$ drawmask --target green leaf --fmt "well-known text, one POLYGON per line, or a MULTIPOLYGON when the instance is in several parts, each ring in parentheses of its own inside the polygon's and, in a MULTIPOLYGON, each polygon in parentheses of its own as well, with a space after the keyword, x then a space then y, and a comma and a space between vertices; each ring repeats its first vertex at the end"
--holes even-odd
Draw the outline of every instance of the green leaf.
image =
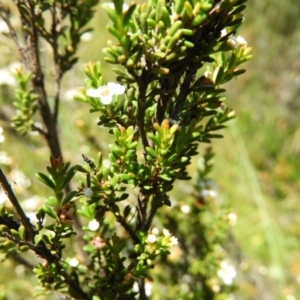
POLYGON ((78 192, 76 191, 70 191, 65 197, 62 202, 62 204, 63 206, 68 203, 76 196, 78 192))
POLYGON ((78 234, 75 232, 71 231, 66 233, 61 235, 62 238, 68 238, 76 236, 78 234))
POLYGON ((47 204, 53 207, 57 204, 57 198, 53 196, 51 196, 46 200, 46 204, 47 204))
POLYGON ((95 251, 95 247, 91 245, 85 245, 83 248, 84 251, 89 252, 94 252, 95 251))
POLYGON ((170 181, 168 182, 172 181, 172 178, 166 174, 159 174, 159 177, 166 181, 170 181))
POLYGON ((85 217, 90 220, 92 220, 94 217, 94 210, 92 208, 93 206, 86 205, 82 205, 80 209, 78 209, 77 213, 85 217))
POLYGON ((124 208, 123 214, 124 218, 125 219, 126 219, 130 213, 132 208, 130 204, 128 205, 124 208))
POLYGON ((226 23, 226 27, 235 26, 240 25, 243 21, 245 19, 241 18, 238 18, 234 20, 227 24, 226 23))
POLYGON ((231 73, 233 77, 234 76, 237 76, 242 74, 246 72, 246 70, 242 69, 241 70, 237 70, 231 73))
POLYGON ((154 151, 155 150, 150 147, 146 147, 146 149, 147 153, 151 155, 152 157, 157 158, 158 156, 158 154, 154 151))
POLYGON ((61 186, 62 190, 71 180, 76 173, 77 171, 77 166, 73 166, 67 173, 65 180, 62 182, 61 186))
POLYGON ((116 198, 115 201, 116 202, 122 201, 128 198, 129 194, 125 193, 123 194, 119 197, 116 198))
POLYGON ((11 229, 10 232, 13 237, 18 240, 20 240, 21 237, 20 236, 19 232, 13 229, 11 229))
POLYGON ((56 187, 55 182, 46 175, 42 173, 36 173, 35 175, 37 178, 38 179, 42 182, 49 187, 54 190, 56 190, 56 187))
POLYGON ((216 85, 221 84, 222 82, 223 77, 224 73, 224 69, 223 67, 219 67, 215 69, 213 76, 213 80, 216 85))
POLYGON ((127 11, 125 13, 123 19, 123 23, 124 27, 127 26, 128 26, 128 24, 131 19, 133 13, 134 13, 136 6, 136 4, 132 3, 134 4, 131 4, 127 11))
POLYGON ((57 218, 57 214, 56 213, 53 209, 54 208, 46 205, 43 205, 42 208, 45 213, 51 217, 55 219, 57 218))

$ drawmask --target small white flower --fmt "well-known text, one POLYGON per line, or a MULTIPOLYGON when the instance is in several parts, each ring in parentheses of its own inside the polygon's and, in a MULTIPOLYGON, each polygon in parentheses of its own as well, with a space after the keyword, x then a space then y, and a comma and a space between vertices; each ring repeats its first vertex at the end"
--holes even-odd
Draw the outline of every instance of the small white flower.
POLYGON ((76 259, 78 258, 73 257, 75 258, 71 258, 69 261, 69 265, 73 267, 77 267, 79 263, 80 262, 76 259))
POLYGON ((238 44, 238 45, 242 47, 247 46, 247 42, 242 36, 238 36, 236 39, 236 40, 238 44))
POLYGON ((181 207, 181 211, 185 214, 189 214, 190 212, 190 206, 186 205, 182 205, 181 207))
POLYGON ((220 268, 217 272, 217 274, 223 281, 225 285, 230 285, 233 283, 233 279, 235 278, 237 274, 235 268, 226 261, 222 261, 220 264, 220 268))
POLYGON ((159 229, 155 227, 151 230, 151 232, 152 234, 157 235, 159 234, 159 229))
POLYGON ((99 229, 100 225, 98 221, 94 219, 95 220, 90 221, 88 225, 88 227, 91 231, 95 231, 99 229))
POLYGON ((217 195, 216 191, 212 190, 209 190, 209 195, 211 198, 215 198, 217 195))
POLYGON ((234 213, 229 213, 227 216, 229 225, 231 226, 235 226, 237 222, 237 215, 234 213))
POLYGON ((173 246, 178 244, 178 240, 175 236, 171 236, 170 241, 172 245, 173 246))
POLYGON ((110 104, 112 102, 114 94, 115 95, 119 95, 124 94, 125 90, 125 86, 111 82, 107 83, 109 84, 100 87, 96 89, 92 88, 88 89, 86 92, 87 95, 91 97, 100 98, 101 102, 106 105, 110 104))
POLYGON ((156 235, 152 234, 149 234, 147 238, 148 242, 151 243, 155 243, 157 239, 156 235))
POLYGON ((164 228, 163 231, 164 236, 168 237, 172 236, 171 235, 169 231, 170 230, 168 230, 164 228))
POLYGON ((87 198, 91 198, 92 197, 94 192, 93 191, 91 188, 86 188, 84 192, 84 196, 87 198))

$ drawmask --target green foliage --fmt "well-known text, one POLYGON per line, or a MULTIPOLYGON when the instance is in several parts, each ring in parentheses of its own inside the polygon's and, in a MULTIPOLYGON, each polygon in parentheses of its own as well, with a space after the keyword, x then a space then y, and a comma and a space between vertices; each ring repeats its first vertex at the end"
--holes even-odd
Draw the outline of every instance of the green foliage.
POLYGON ((30 73, 25 74, 23 70, 19 68, 16 72, 15 76, 19 84, 19 89, 15 90, 16 101, 13 103, 16 109, 16 115, 12 119, 13 125, 20 133, 24 135, 29 132, 35 129, 33 119, 33 117, 38 108, 37 103, 37 96, 33 90, 28 90, 27 86, 30 79, 31 75, 30 73))
POLYGON ((114 0, 113 5, 103 4, 110 20, 108 30, 118 41, 109 43, 104 50, 106 61, 119 66, 115 70, 118 83, 106 82, 99 62, 85 64, 86 84, 75 97, 99 117, 98 125, 108 129, 114 142, 110 144, 107 156, 110 164, 104 164, 102 151, 94 159, 83 155, 84 164, 72 166, 70 162, 63 162, 56 126, 59 108, 59 90, 63 74, 75 64, 77 48, 81 37, 87 30, 85 26, 92 16, 96 1, 17 2, 23 25, 23 34, 26 38, 32 30, 33 36, 29 45, 34 63, 25 65, 33 74, 18 72, 17 79, 21 88, 16 105, 19 117, 12 120, 19 131, 25 133, 35 129, 32 117, 37 110, 36 101, 39 105, 39 112, 46 128, 39 130, 47 142, 52 156, 46 174, 37 172, 36 177, 51 191, 36 212, 37 221, 33 225, 20 207, 3 174, 1 182, 20 218, 21 224, 15 222, 9 226, 10 216, 4 208, 0 226, 1 250, 7 255, 13 251, 15 255, 28 250, 42 258, 45 262, 36 264, 33 270, 44 290, 55 290, 78 299, 149 299, 145 287, 153 272, 158 287, 165 282, 174 286, 169 292, 179 299, 225 299, 233 289, 223 276, 222 264, 228 267, 223 246, 228 230, 228 221, 214 201, 214 191, 208 176, 211 166, 212 153, 209 148, 204 156, 204 168, 199 171, 193 195, 185 205, 190 209, 189 217, 180 213, 180 206, 175 207, 164 217, 163 212, 172 205, 170 194, 178 180, 190 180, 189 169, 193 157, 198 154, 198 143, 208 143, 223 136, 214 132, 225 127, 225 123, 234 117, 234 112, 225 105, 223 84, 244 73, 238 66, 252 58, 245 39, 234 36, 243 19, 241 12, 245 9, 244 0, 203 1, 151 1, 126 7, 122 0, 114 0), (48 43, 53 51, 56 93, 51 107, 46 92, 38 45, 38 38, 48 43), (185 254, 177 263, 170 263, 167 258, 174 246, 185 254), (71 181, 76 174, 80 174, 82 181, 76 190, 71 190, 71 181), (162 274, 155 274, 155 267, 168 269, 169 280, 162 274), (180 290, 180 277, 191 277, 184 290, 180 290), (80 248, 76 254, 70 245, 75 238, 80 248), (46 25, 46 11, 52 16, 50 30, 46 25), (155 222, 168 228, 161 231, 154 227, 155 222), (197 232, 185 241, 185 236, 195 228, 197 232), (31 79, 32 88, 26 87, 31 79))

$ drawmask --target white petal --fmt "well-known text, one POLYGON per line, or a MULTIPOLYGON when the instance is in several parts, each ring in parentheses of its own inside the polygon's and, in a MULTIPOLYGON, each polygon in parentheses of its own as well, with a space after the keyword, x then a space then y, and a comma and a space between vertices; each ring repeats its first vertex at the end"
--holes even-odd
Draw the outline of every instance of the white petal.
POLYGON ((124 94, 125 90, 125 86, 115 83, 111 82, 110 81, 107 85, 107 86, 110 90, 112 94, 117 95, 119 95, 124 94))
POLYGON ((163 232, 164 236, 169 237, 171 236, 170 232, 168 231, 170 230, 164 229, 163 228, 163 232))
POLYGON ((100 99, 103 104, 107 105, 111 103, 113 99, 112 95, 109 95, 105 96, 100 96, 100 99))
POLYGON ((80 262, 76 259, 78 258, 71 258, 69 261, 69 265, 73 267, 77 267, 79 263, 80 262))
POLYGON ((238 36, 236 39, 240 47, 241 46, 247 46, 247 42, 242 36, 238 36))
POLYGON ((86 95, 90 96, 91 97, 100 97, 100 91, 98 87, 98 89, 90 88, 87 90, 86 91, 86 95))
POLYGON ((155 243, 157 239, 157 237, 153 234, 149 234, 147 238, 148 242, 151 243, 155 243))
POLYGON ((88 225, 88 227, 91 231, 95 231, 98 230, 99 226, 100 228, 100 225, 98 221, 94 219, 95 220, 90 221, 88 225))

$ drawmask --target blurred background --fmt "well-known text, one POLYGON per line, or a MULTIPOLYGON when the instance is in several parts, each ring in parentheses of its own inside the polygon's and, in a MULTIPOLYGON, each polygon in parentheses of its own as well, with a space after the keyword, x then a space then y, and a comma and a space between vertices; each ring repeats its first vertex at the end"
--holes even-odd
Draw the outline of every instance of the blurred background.
MULTIPOLYGON (((229 123, 227 129, 223 131, 224 138, 212 144, 215 153, 214 168, 211 177, 218 187, 217 191, 220 202, 229 207, 236 217, 236 224, 232 228, 227 247, 232 256, 237 272, 235 283, 238 287, 233 299, 282 299, 291 300, 300 299, 300 236, 300 128, 299 124, 300 90, 300 5, 291 0, 282 1, 278 0, 250 0, 245 11, 245 21, 238 33, 246 39, 253 52, 254 58, 243 66, 247 72, 226 86, 228 99, 227 104, 236 111, 237 118, 229 123)), ((26 211, 30 214, 41 204, 47 193, 34 177, 35 172, 44 171, 49 159, 48 149, 39 136, 32 134, 28 137, 21 137, 10 127, 10 119, 14 113, 12 105, 15 81, 9 72, 14 69, 18 60, 18 54, 12 41, 7 37, 5 24, 0 20, 0 126, 0 164, 6 171, 26 211)), ((92 157, 100 150, 105 153, 108 149, 107 134, 96 126, 97 116, 88 114, 88 109, 84 104, 75 102, 72 97, 77 87, 84 85, 83 64, 89 61, 101 60, 105 82, 115 79, 110 65, 104 63, 102 49, 110 38, 105 28, 108 21, 104 11, 100 6, 90 26, 95 30, 84 35, 79 53, 79 61, 74 69, 69 72, 63 81, 62 100, 60 115, 60 134, 65 160, 74 163, 82 163, 81 153, 92 157)), ((34 287, 37 283, 34 277, 28 277, 24 266, 7 261, 0 263, 0 299, 31 299, 30 295, 35 293, 34 287), (9 291, 10 298, 6 298, 4 291, 9 291)), ((49 49, 46 44, 41 46, 43 51, 43 62, 50 78, 52 70, 48 66, 49 49)), ((0 190, 0 204, 6 201, 4 193, 0 190)), ((15 26, 19 26, 17 15, 12 20, 15 26)), ((199 145, 199 152, 203 153, 204 145, 199 145)), ((48 87, 50 96, 52 87, 50 83, 48 87)))

